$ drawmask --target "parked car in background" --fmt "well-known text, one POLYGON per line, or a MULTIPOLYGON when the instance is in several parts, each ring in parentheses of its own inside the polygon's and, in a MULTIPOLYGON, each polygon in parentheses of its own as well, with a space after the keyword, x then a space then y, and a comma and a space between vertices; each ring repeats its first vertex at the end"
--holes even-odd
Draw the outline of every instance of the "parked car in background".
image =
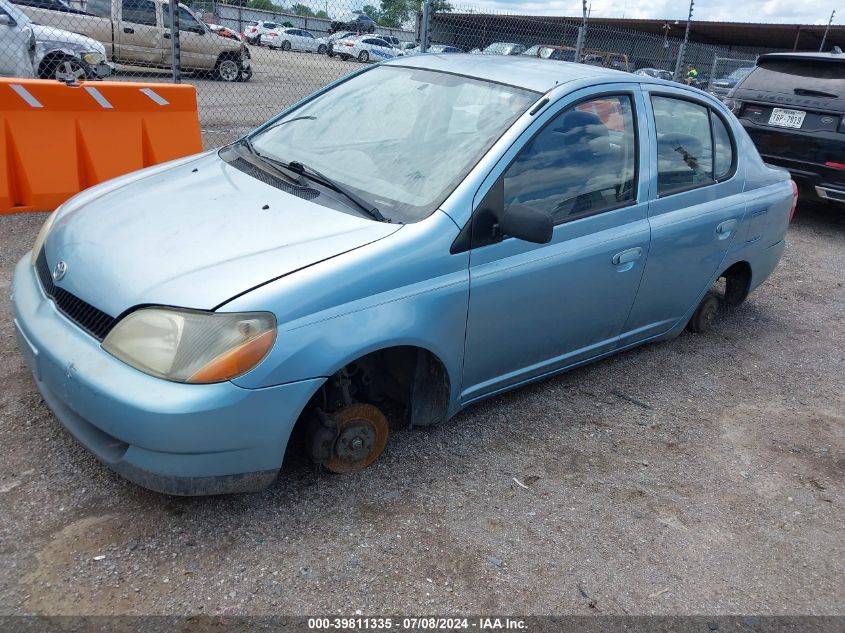
POLYGON ((586 49, 583 59, 583 63, 596 66, 600 66, 626 72, 630 72, 632 67, 627 55, 623 54, 615 53, 593 49, 586 49))
POLYGON ((334 42, 343 38, 356 35, 356 33, 349 31, 340 31, 324 37, 317 38, 318 42, 318 53, 323 54, 328 54, 329 56, 333 56, 332 49, 334 42))
POLYGON ((114 68, 107 62, 105 47, 94 39, 64 30, 33 23, 23 11, 6 0, 0 0, 0 76, 21 77, 32 77, 72 82, 86 79, 90 80, 106 78, 112 74, 114 68))
POLYGON ((845 203, 845 53, 774 53, 761 56, 753 70, 746 75, 729 94, 727 103, 749 134, 763 158, 769 163, 787 168, 796 180, 819 198, 836 203, 845 203))
MULTIPOLYGON (((461 47, 439 44, 433 44, 428 47, 427 53, 435 54, 456 53, 464 53, 465 51, 461 47)), ((406 55, 417 54, 421 52, 419 45, 413 45, 410 47, 401 49, 406 55)))
POLYGON ((269 21, 256 21, 246 23, 244 30, 244 38, 249 44, 260 45, 261 36, 266 33, 283 27, 275 22, 269 21))
POLYGON ((649 77, 661 79, 668 81, 673 81, 673 73, 667 70, 647 67, 648 68, 641 68, 635 71, 634 74, 649 77))
POLYGON ((387 42, 381 38, 369 35, 346 37, 334 43, 333 52, 343 60, 354 58, 363 63, 374 61, 382 61, 404 55, 403 51, 393 47, 387 42))
POLYGON ((357 33, 375 33, 375 23, 368 15, 361 13, 351 13, 339 20, 335 20, 330 23, 329 34, 339 31, 353 31, 357 33))
POLYGON ((725 77, 717 80, 711 81, 707 87, 707 92, 721 99, 726 98, 728 94, 754 67, 743 67, 735 70, 725 77))
POLYGON ((304 29, 288 28, 275 30, 261 34, 261 44, 268 46, 271 50, 280 49, 284 51, 288 51, 292 50, 310 52, 318 52, 320 44, 319 40, 310 32, 304 29))
POLYGON ((481 54, 512 55, 519 55, 523 53, 526 47, 523 45, 518 43, 500 42, 494 42, 478 52, 481 54))
POLYGON ((398 37, 386 35, 379 35, 378 37, 383 40, 389 43, 392 47, 401 49, 403 42, 398 37))
POLYGON ((534 45, 525 50, 522 55, 533 57, 538 57, 542 59, 548 59, 562 61, 568 61, 572 62, 576 61, 576 51, 574 48, 554 45, 534 45))
MULTIPOLYGON (((86 5, 86 15, 26 6, 19 6, 34 23, 66 30, 93 38, 104 46, 108 61, 135 66, 167 68, 171 67, 170 13, 168 0, 102 0, 95 2, 89 0, 86 5)), ((179 17, 182 70, 209 74, 222 81, 233 82, 243 80, 250 72, 250 62, 244 43, 216 35, 185 6, 179 5, 179 17)))
MULTIPOLYGON (((315 463, 337 473, 361 470, 374 462, 386 447, 391 423, 404 428, 440 424, 474 402, 643 344, 709 328, 721 303, 739 304, 772 273, 781 256, 796 197, 787 171, 765 165, 739 122, 718 99, 687 87, 579 64, 557 64, 523 57, 419 55, 368 67, 295 104, 236 143, 115 179, 76 195, 48 217, 30 252, 15 267, 11 287, 14 336, 45 402, 71 434, 109 467, 143 486, 173 494, 207 494, 261 489, 276 479, 292 434, 315 463), (722 299, 709 291, 719 278, 726 278, 722 299)), ((701 345, 723 345, 722 336, 701 345)))

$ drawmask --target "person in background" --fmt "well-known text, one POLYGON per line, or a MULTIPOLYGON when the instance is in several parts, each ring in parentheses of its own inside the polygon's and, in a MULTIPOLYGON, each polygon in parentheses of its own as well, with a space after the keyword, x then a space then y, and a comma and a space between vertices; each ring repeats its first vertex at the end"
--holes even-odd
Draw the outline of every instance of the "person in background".
POLYGON ((686 77, 686 81, 687 85, 691 85, 697 81, 699 73, 692 64, 688 64, 687 69, 686 77))

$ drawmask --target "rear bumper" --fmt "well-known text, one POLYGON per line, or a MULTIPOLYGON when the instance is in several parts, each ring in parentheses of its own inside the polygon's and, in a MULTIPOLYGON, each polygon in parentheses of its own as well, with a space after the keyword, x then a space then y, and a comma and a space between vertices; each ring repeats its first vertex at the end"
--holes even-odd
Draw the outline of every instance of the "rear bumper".
POLYGON ((842 170, 836 170, 822 165, 761 153, 761 156, 766 163, 787 169, 797 182, 810 188, 821 198, 839 201, 845 201, 845 182, 840 182, 842 170))
POLYGON ((272 482, 281 466, 289 435, 300 413, 323 379, 313 379, 260 389, 244 389, 229 382, 205 385, 189 385, 157 379, 132 368, 103 351, 98 341, 67 320, 41 290, 27 255, 18 263, 13 280, 12 306, 17 343, 47 404, 65 428, 101 462, 133 482, 156 491, 181 495, 213 494, 259 490, 272 482))

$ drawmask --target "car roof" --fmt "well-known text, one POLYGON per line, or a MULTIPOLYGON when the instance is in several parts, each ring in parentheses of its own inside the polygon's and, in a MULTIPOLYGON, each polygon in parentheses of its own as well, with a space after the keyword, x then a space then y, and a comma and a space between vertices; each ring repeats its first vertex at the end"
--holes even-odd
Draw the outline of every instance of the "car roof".
POLYGON ((418 55, 420 56, 402 57, 386 62, 389 65, 394 65, 448 72, 524 88, 543 93, 560 84, 579 79, 596 78, 605 78, 609 80, 627 80, 642 83, 644 77, 625 72, 607 68, 552 60, 548 60, 527 56, 467 55, 440 56, 434 55, 418 55))
POLYGON ((785 53, 769 53, 762 55, 758 58, 758 65, 761 60, 779 59, 811 60, 830 61, 841 61, 845 62, 845 53, 821 52, 787 52, 785 53))

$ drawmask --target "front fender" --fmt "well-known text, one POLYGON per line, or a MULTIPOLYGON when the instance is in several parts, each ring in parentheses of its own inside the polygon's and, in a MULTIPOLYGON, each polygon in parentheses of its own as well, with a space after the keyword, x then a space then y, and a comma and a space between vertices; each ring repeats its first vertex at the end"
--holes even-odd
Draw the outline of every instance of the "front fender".
POLYGON ((458 228, 445 213, 437 212, 424 221, 410 225, 382 240, 307 268, 237 298, 223 307, 222 311, 272 310, 276 315, 280 328, 273 350, 255 369, 233 381, 241 387, 258 388, 310 378, 330 376, 349 363, 371 352, 395 346, 414 346, 428 350, 442 361, 449 377, 451 398, 449 413, 456 411, 462 371, 464 338, 469 291, 468 253, 450 255, 449 248, 458 233, 458 228))

